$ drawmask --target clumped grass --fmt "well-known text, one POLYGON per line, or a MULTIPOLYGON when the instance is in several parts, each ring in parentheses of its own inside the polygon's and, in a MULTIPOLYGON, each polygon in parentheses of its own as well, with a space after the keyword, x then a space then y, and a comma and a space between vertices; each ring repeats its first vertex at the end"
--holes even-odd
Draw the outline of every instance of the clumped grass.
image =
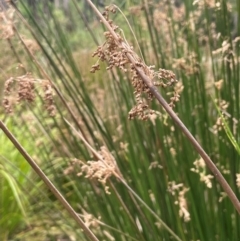
MULTIPOLYGON (((125 73, 127 59, 113 48, 116 55, 111 54, 105 55, 101 51, 110 43, 98 48, 99 61, 95 62, 88 57, 95 51, 92 47, 94 42, 104 43, 105 39, 99 35, 101 28, 99 22, 95 19, 91 22, 83 22, 79 10, 84 14, 83 5, 74 2, 70 5, 72 13, 74 26, 77 34, 70 30, 67 20, 49 6, 48 17, 39 8, 38 19, 34 18, 34 13, 25 5, 25 1, 19 1, 16 12, 8 18, 7 13, 3 13, 1 28, 6 31, 1 35, 14 58, 9 59, 7 67, 2 65, 6 82, 5 97, 3 102, 7 108, 11 104, 13 114, 3 119, 12 119, 14 125, 10 127, 23 146, 30 151, 31 155, 100 241, 104 239, 117 240, 172 240, 238 240, 240 236, 238 215, 225 193, 209 171, 203 160, 192 147, 163 109, 154 101, 148 89, 139 79, 133 68, 131 73, 125 73), (9 73, 16 66, 20 66, 19 72, 9 73), (145 94, 146 99, 134 92, 140 90, 145 94), (95 74, 89 73, 93 64, 93 71, 101 67, 95 74), (17 129, 23 128, 23 133, 13 131, 17 129), (107 59, 108 63, 102 63, 101 60, 107 59), (114 57, 121 58, 115 63, 114 57), (11 91, 7 88, 11 82, 11 91), (111 159, 111 164, 105 165, 111 159), (23 16, 30 21, 25 21, 23 16)), ((177 7, 171 1, 131 3, 122 6, 122 11, 126 16, 136 36, 144 58, 143 62, 134 54, 137 65, 146 73, 160 78, 161 94, 169 101, 179 117, 206 151, 229 183, 235 194, 239 197, 239 154, 237 150, 239 139, 239 26, 234 25, 233 16, 240 13, 238 0, 234 3, 224 0, 220 2, 210 1, 185 1, 177 7), (154 65, 159 72, 155 72, 147 65, 154 65)), ((29 173, 31 181, 41 190, 35 190, 33 199, 26 194, 23 200, 14 196, 11 204, 16 206, 26 198, 31 208, 23 210, 29 215, 25 227, 5 235, 5 239, 17 237, 23 240, 31 239, 35 235, 40 235, 44 229, 45 240, 58 237, 70 240, 87 240, 57 203, 55 197, 29 173)), ((135 40, 124 18, 117 12, 113 20, 124 32, 120 32, 120 36, 128 41, 127 52, 132 53, 138 49, 135 40)), ((1 152, 1 155, 11 161, 17 158, 1 152)), ((112 38, 104 29, 106 38, 112 38)), ((21 219, 26 218, 20 210, 21 219)), ((2 163, 5 170, 8 164, 2 163)))

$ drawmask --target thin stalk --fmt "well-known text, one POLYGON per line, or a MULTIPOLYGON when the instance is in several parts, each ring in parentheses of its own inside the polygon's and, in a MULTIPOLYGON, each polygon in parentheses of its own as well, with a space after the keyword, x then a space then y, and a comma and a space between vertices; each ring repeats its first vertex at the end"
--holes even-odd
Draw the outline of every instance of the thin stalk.
POLYGON ((68 212, 73 219, 77 222, 80 227, 85 233, 90 240, 95 241, 99 241, 98 239, 92 232, 85 224, 84 222, 74 210, 71 206, 58 190, 37 164, 26 151, 12 134, 1 120, 0 121, 0 127, 5 134, 12 143, 25 159, 44 182, 46 185, 60 202, 68 212))
MULTIPOLYGON (((168 104, 153 84, 151 79, 143 72, 141 68, 136 65, 136 62, 132 54, 126 51, 126 55, 129 60, 133 65, 143 81, 148 87, 151 92, 166 111, 185 135, 192 144, 196 150, 203 159, 208 167, 211 171, 228 196, 233 204, 235 208, 240 215, 240 204, 235 194, 221 173, 208 155, 197 141, 190 132, 184 124, 168 104)), ((127 50, 128 48, 125 42, 119 39, 117 35, 104 17, 92 2, 91 0, 87 0, 87 1, 94 11, 99 17, 103 23, 107 28, 110 32, 115 40, 119 45, 119 47, 127 50)))
POLYGON ((69 106, 63 95, 60 90, 59 90, 57 86, 51 79, 47 73, 42 67, 40 64, 31 52, 26 45, 24 41, 20 35, 15 27, 14 28, 14 29, 19 38, 35 65, 41 73, 44 78, 48 80, 54 89, 56 93, 61 100, 64 105, 70 114, 75 123, 82 132, 85 137, 87 138, 85 135, 83 130, 77 120, 77 118, 73 111, 69 106))
MULTIPOLYGON (((83 130, 79 124, 75 115, 72 110, 67 103, 63 95, 60 91, 57 86, 51 79, 47 73, 40 64, 35 57, 31 51, 29 50, 20 34, 19 33, 15 25, 13 23, 13 27, 14 31, 31 59, 34 64, 40 72, 44 78, 48 80, 54 89, 56 93, 61 100, 64 105, 68 111, 72 118, 75 123, 81 131, 85 137, 86 137, 83 130)), ((31 29, 31 28, 24 18, 23 18, 19 12, 19 11, 14 3, 12 3, 12 5, 16 11, 18 15, 21 20, 30 31, 33 35, 35 39, 37 39, 33 33, 33 32, 31 29)))
MULTIPOLYGON (((151 43, 154 49, 154 53, 158 66, 160 66, 159 59, 157 55, 156 43, 155 45, 155 43, 153 34, 150 21, 149 18, 149 14, 150 16, 149 12, 148 1, 144 0, 141 2, 143 2, 145 17, 146 17, 148 28, 150 35, 151 43)), ((88 0, 86 1, 90 2, 88 0)))
MULTIPOLYGON (((106 224, 107 223, 102 222, 99 220, 95 218, 94 221, 100 225, 108 229, 120 234, 125 237, 129 239, 126 240, 132 239, 130 240, 139 241, 138 239, 132 237, 127 234, 122 232, 115 228, 106 224)), ((84 216, 82 215, 78 214, 81 216, 84 216)))
POLYGON ((115 194, 119 201, 120 201, 121 205, 125 211, 129 218, 131 222, 134 226, 136 230, 136 232, 140 233, 139 234, 139 238, 141 238, 141 240, 145 240, 144 239, 141 233, 137 227, 136 223, 133 218, 130 212, 124 202, 121 196, 116 189, 112 182, 110 181, 109 183, 111 188, 112 188, 115 194))
MULTIPOLYGON (((122 176, 115 171, 113 173, 115 177, 119 179, 132 195, 136 197, 139 202, 152 214, 167 231, 178 241, 182 241, 167 225, 161 218, 157 216, 155 212, 137 195, 123 179, 122 176)), ((92 153, 98 160, 100 160, 107 165, 103 159, 93 147, 84 139, 83 135, 79 132, 65 119, 65 121, 73 130, 80 138, 83 142, 84 144, 92 153)))
POLYGON ((84 23, 84 24, 91 36, 94 42, 97 46, 99 45, 98 41, 93 32, 89 26, 88 20, 86 19, 85 15, 84 15, 79 7, 77 2, 75 1, 77 0, 73 0, 73 3, 77 10, 81 18, 84 23))
POLYGON ((151 213, 159 222, 161 225, 162 226, 177 240, 179 241, 183 241, 166 225, 166 224, 163 220, 159 218, 157 214, 140 198, 128 184, 120 177, 118 177, 126 188, 127 188, 136 199, 151 213))
POLYGON ((23 64, 22 63, 22 62, 19 55, 18 54, 13 44, 12 43, 11 38, 8 38, 7 41, 10 47, 13 52, 13 53, 17 60, 24 72, 27 72, 23 64))

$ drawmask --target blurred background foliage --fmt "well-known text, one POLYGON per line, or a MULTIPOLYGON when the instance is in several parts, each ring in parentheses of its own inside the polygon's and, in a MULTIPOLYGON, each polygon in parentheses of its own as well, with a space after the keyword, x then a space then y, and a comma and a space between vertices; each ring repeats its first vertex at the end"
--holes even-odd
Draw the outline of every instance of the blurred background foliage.
MULTIPOLYGON (((0 111, 1 118, 21 143, 97 236, 101 240, 175 240, 162 226, 126 188, 113 177, 108 182, 110 194, 106 193, 104 185, 93 179, 89 179, 78 175, 81 171, 76 159, 85 162, 94 158, 66 123, 64 118, 75 125, 82 132, 89 143, 98 151, 103 145, 112 153, 126 182, 157 215, 183 240, 219 240, 227 241, 240 240, 239 217, 229 200, 204 165, 202 161, 186 139, 158 104, 153 102, 151 107, 159 113, 146 121, 128 120, 128 113, 136 102, 130 80, 131 76, 116 69, 107 72, 105 64, 101 64, 101 70, 94 74, 90 73, 91 65, 96 63, 97 59, 90 57, 97 47, 104 42, 104 28, 85 1, 16 1, 15 11, 1 1, 1 5, 0 76, 1 102, 7 98, 13 106, 11 114, 7 114, 3 107, 0 111), (19 83, 29 77, 34 84, 34 99, 31 103, 19 102, 19 83), (4 83, 12 77, 13 86, 9 95, 4 92, 4 83), (49 80, 55 84, 65 100, 64 102, 49 86, 49 80), (66 104, 71 108, 72 116, 66 104)), ((239 78, 240 70, 239 55, 240 27, 239 23, 240 5, 239 1, 216 0, 132 1, 96 1, 95 3, 102 13, 105 6, 113 2, 122 10, 135 34, 146 64, 173 71, 179 81, 173 90, 181 94, 180 100, 174 109, 185 124, 217 165, 239 198, 240 174, 239 155, 225 131, 215 103, 224 116, 233 139, 239 144, 240 138, 239 126, 240 108, 239 94, 240 86, 239 78)), ((71 219, 4 135, 0 131, 0 240, 88 240, 71 219)), ((123 30, 125 38, 140 56, 137 44, 124 17, 118 12, 110 17, 123 30)), ((161 94, 168 100, 172 90, 160 89, 161 94)))

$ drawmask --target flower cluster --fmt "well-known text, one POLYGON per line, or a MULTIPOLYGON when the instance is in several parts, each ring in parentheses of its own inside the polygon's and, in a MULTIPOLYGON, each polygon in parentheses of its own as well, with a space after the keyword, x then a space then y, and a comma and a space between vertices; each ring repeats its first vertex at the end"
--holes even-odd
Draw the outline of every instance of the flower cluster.
POLYGON ((89 161, 86 163, 80 161, 79 163, 81 166, 81 170, 78 174, 78 176, 85 174, 85 178, 96 179, 104 185, 106 193, 110 194, 109 189, 108 191, 109 187, 106 184, 107 180, 113 175, 119 177, 121 176, 120 172, 117 166, 115 159, 111 153, 109 152, 105 146, 103 146, 99 152, 99 160, 95 161, 89 161))
MULTIPOLYGON (((146 83, 142 79, 139 74, 140 69, 151 81, 154 86, 159 86, 164 88, 171 87, 177 82, 175 74, 169 70, 161 69, 154 71, 155 66, 147 66, 141 58, 133 51, 133 47, 129 45, 125 39, 121 35, 122 30, 117 26, 113 24, 112 20, 109 19, 109 13, 116 11, 114 7, 107 7, 103 15, 110 25, 115 33, 118 39, 112 35, 111 31, 107 31, 104 33, 106 41, 103 45, 99 46, 92 56, 97 56, 98 60, 96 64, 93 65, 90 72, 94 73, 100 69, 99 61, 105 61, 108 65, 107 70, 111 70, 114 66, 118 68, 125 73, 128 72, 131 74, 131 82, 134 88, 134 93, 136 97, 136 104, 129 112, 129 119, 133 119, 136 117, 142 120, 149 119, 151 115, 155 113, 154 111, 150 109, 148 101, 152 101, 153 95, 146 83), (147 100, 143 98, 143 94, 147 95, 147 100), (132 60, 130 61, 129 55, 132 60)), ((174 107, 176 102, 178 102, 180 97, 178 92, 175 91, 173 95, 170 99, 169 107, 174 107)))
POLYGON ((192 171, 199 174, 200 176, 200 181, 205 183, 208 188, 212 188, 212 184, 211 179, 213 179, 213 176, 209 174, 207 176, 206 171, 206 165, 203 159, 201 158, 197 160, 194 163, 195 168, 191 168, 191 172, 192 171))
POLYGON ((178 184, 174 183, 176 182, 174 181, 168 183, 168 190, 171 194, 172 196, 176 196, 176 200, 174 203, 174 204, 179 206, 179 216, 184 219, 185 222, 189 222, 191 220, 189 210, 188 212, 187 201, 185 195, 186 192, 189 191, 189 188, 184 187, 184 186, 182 183, 178 184))
POLYGON ((51 116, 55 115, 55 108, 53 100, 53 91, 51 85, 48 80, 43 80, 35 79, 32 75, 31 73, 26 73, 25 75, 16 77, 14 78, 12 77, 5 81, 3 102, 2 100, 2 102, 6 112, 8 113, 12 113, 13 111, 13 107, 17 104, 24 102, 31 103, 33 103, 36 97, 35 91, 36 85, 40 85, 42 87, 44 94, 44 99, 46 108, 48 112, 51 116))

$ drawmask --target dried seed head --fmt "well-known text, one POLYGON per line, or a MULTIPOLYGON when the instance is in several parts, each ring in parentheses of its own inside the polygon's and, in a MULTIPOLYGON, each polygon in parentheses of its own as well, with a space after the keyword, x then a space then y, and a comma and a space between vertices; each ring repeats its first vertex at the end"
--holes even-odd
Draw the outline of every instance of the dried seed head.
POLYGON ((4 88, 4 96, 3 101, 2 103, 6 111, 6 112, 10 113, 13 112, 13 107, 17 104, 24 102, 32 103, 34 102, 36 98, 35 89, 35 85, 40 85, 42 88, 44 92, 45 107, 51 116, 55 115, 55 108, 53 100, 53 91, 49 81, 36 79, 33 77, 31 73, 27 73, 26 75, 20 76, 14 78, 12 77, 7 80, 6 80, 4 88))
POLYGON ((174 203, 179 206, 179 216, 183 218, 185 222, 189 222, 191 220, 190 215, 189 211, 188 213, 187 199, 185 198, 185 194, 188 190, 189 192, 189 188, 184 187, 184 186, 182 183, 176 184, 175 181, 173 181, 168 183, 168 190, 172 195, 176 197, 174 203))
POLYGON ((236 174, 236 181, 237 187, 239 187, 240 189, 240 174, 236 174))
POLYGON ((201 158, 199 159, 197 159, 194 163, 195 168, 191 168, 191 172, 192 171, 199 174, 200 178, 200 181, 205 183, 208 188, 212 188, 211 178, 212 180, 213 178, 213 176, 208 174, 207 176, 206 171, 206 165, 203 159, 201 158))
POLYGON ((20 104, 21 101, 26 101, 30 103, 32 103, 33 102, 35 98, 34 87, 34 83, 33 81, 28 79, 29 78, 20 78, 18 84, 18 96, 17 100, 20 104))
POLYGON ((10 100, 10 99, 5 96, 3 99, 2 104, 6 112, 10 114, 11 113, 13 112, 13 106, 10 100))
POLYGON ((14 80, 12 77, 10 78, 9 79, 5 81, 4 88, 4 93, 8 95, 9 94, 11 93, 11 88, 14 81, 14 80))
POLYGON ((54 104, 53 96, 54 94, 53 89, 51 85, 47 80, 43 86, 44 96, 45 105, 46 109, 48 112, 50 116, 55 116, 56 112, 56 108, 54 104))
MULTIPOLYGON (((103 32, 106 39, 106 42, 102 46, 98 46, 97 50, 93 54, 93 56, 97 56, 99 59, 96 64, 92 66, 91 70, 92 74, 100 68, 98 64, 99 60, 106 61, 108 65, 107 70, 109 70, 116 67, 125 73, 129 71, 132 77, 131 82, 134 88, 134 92, 136 96, 136 104, 129 112, 128 118, 131 120, 137 117, 142 120, 147 120, 153 113, 149 106, 144 99, 144 94, 147 98, 147 100, 152 101, 153 99, 153 95, 148 86, 144 82, 139 75, 138 70, 142 70, 147 77, 151 80, 153 85, 158 86, 165 87, 171 87, 177 82, 175 74, 172 71, 161 69, 155 72, 154 70, 155 66, 147 66, 138 56, 133 50, 133 47, 126 42, 124 37, 121 37, 122 30, 112 22, 109 18, 109 12, 115 12, 115 10, 110 7, 105 8, 104 16, 108 22, 110 24, 118 39, 115 39, 112 35, 110 31, 103 32), (129 59, 129 54, 136 61, 133 64, 129 59)), ((175 91, 173 96, 170 100, 169 106, 174 107, 176 102, 179 101, 179 97, 180 91, 175 91)))
POLYGON ((101 157, 99 160, 95 161, 89 161, 86 163, 81 162, 81 172, 78 173, 78 175, 82 175, 85 173, 85 178, 95 179, 95 178, 105 186, 105 189, 106 193, 111 194, 108 190, 108 186, 106 184, 107 181, 111 176, 120 177, 121 175, 116 163, 115 159, 111 153, 109 152, 105 146, 103 146, 99 152, 99 154, 101 157))
POLYGON ((212 188, 212 184, 211 179, 213 179, 213 176, 211 175, 207 175, 204 173, 200 173, 200 181, 204 182, 208 188, 212 188))
POLYGON ((224 198, 228 197, 226 196, 228 195, 224 192, 219 193, 221 194, 221 197, 219 198, 219 202, 222 202, 224 198))
POLYGON ((220 80, 214 83, 215 86, 217 90, 221 90, 223 85, 223 81, 224 83, 223 79, 220 80))
MULTIPOLYGON (((224 100, 216 100, 216 102, 220 109, 225 121, 228 122, 228 119, 232 116, 226 111, 229 105, 229 103, 224 100)), ((214 125, 213 126, 211 131, 215 134, 216 134, 224 129, 224 122, 221 116, 219 117, 218 117, 214 125)), ((236 128, 237 126, 235 122, 233 120, 234 126, 233 125, 234 129, 234 133, 236 132, 236 128)))
POLYGON ((9 39, 13 37, 14 35, 14 28, 13 23, 14 13, 15 11, 11 8, 6 11, 0 11, 0 38, 5 39, 9 39))
POLYGON ((156 161, 152 162, 151 161, 149 168, 147 169, 151 170, 157 168, 162 169, 163 167, 156 161))

